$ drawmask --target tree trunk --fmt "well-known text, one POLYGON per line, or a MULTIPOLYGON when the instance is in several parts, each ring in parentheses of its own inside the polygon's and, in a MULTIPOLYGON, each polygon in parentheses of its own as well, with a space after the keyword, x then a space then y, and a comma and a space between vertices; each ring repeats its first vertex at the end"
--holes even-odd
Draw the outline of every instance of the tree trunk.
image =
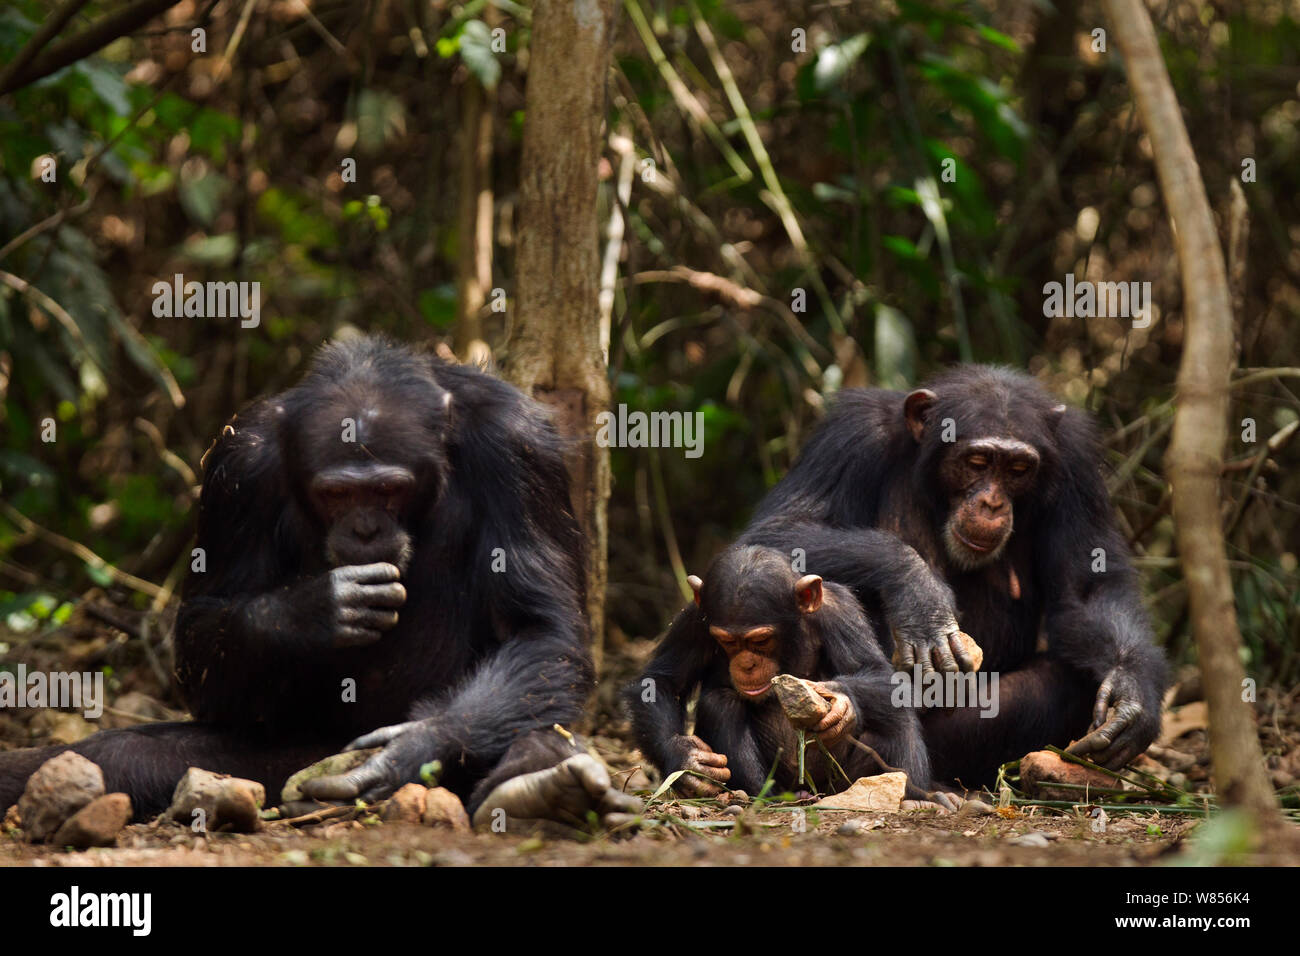
POLYGON ((609 385, 599 337, 599 274, 596 201, 614 6, 613 0, 540 0, 534 5, 521 163, 516 274, 516 308, 506 355, 508 374, 518 386, 555 409, 557 425, 574 444, 569 463, 573 506, 586 539, 587 608, 598 666, 603 643, 607 529, 606 506, 610 484, 608 451, 595 445, 596 416, 609 407, 609 385))
POLYGON ((1149 136, 1164 199, 1173 223, 1183 288, 1186 334, 1177 384, 1177 414, 1165 462, 1171 484, 1177 543, 1188 590, 1190 611, 1208 707, 1213 778, 1223 804, 1240 806, 1266 819, 1274 816, 1276 802, 1266 773, 1253 716, 1242 695, 1244 673, 1239 654, 1241 643, 1226 556, 1220 509, 1220 475, 1227 432, 1228 388, 1233 358, 1232 314, 1223 255, 1195 157, 1161 56, 1151 21, 1141 0, 1103 0, 1141 118, 1149 136))
POLYGON ((458 311, 454 347, 457 358, 472 364, 483 364, 490 359, 490 350, 484 339, 482 313, 492 281, 493 195, 491 176, 495 98, 495 91, 486 89, 474 75, 466 77, 466 90, 462 102, 462 137, 460 155, 457 241, 458 245, 457 286, 458 311))

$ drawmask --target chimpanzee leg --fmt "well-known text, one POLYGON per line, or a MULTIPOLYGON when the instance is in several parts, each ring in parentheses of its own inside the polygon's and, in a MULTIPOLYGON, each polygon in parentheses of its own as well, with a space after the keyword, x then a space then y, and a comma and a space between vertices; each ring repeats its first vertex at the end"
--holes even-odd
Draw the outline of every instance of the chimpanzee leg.
POLYGON ((169 805, 177 783, 190 766, 260 781, 266 788, 268 805, 277 804, 284 780, 296 771, 336 751, 345 742, 285 742, 281 737, 272 742, 259 736, 245 736, 195 723, 161 723, 99 732, 71 746, 54 746, 0 753, 0 808, 17 802, 31 774, 47 760, 69 749, 82 755, 102 767, 107 792, 124 792, 130 796, 136 820, 157 814, 169 805))
POLYGON ((530 732, 513 743, 490 773, 474 786, 466 808, 476 826, 494 826, 499 819, 507 823, 548 820, 574 825, 583 825, 592 811, 602 818, 610 812, 637 813, 642 807, 640 800, 615 789, 603 764, 588 753, 584 739, 576 736, 567 737, 552 728, 530 732))
POLYGON ((1096 680, 1047 655, 1036 655, 1020 670, 999 673, 996 716, 981 717, 980 707, 932 709, 923 713, 922 724, 935 778, 972 787, 993 783, 999 765, 1051 744, 1063 747, 1087 732, 1097 687, 1096 680))
MULTIPOLYGON (((745 790, 751 797, 758 793, 765 780, 777 751, 784 741, 770 741, 767 749, 773 756, 765 761, 762 755, 764 750, 754 726, 753 708, 749 707, 730 688, 714 688, 701 691, 697 706, 695 734, 717 753, 727 756, 727 766, 731 773, 727 786, 734 790, 745 790)), ((785 728, 785 721, 777 711, 776 716, 780 719, 773 731, 785 728)), ((792 754, 784 754, 785 759, 791 758, 792 754)))

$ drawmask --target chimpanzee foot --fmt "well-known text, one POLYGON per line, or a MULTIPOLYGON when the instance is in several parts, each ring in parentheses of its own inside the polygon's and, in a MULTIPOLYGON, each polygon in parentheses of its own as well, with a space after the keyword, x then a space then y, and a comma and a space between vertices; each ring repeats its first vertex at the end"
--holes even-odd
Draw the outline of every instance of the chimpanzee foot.
POLYGON ((495 787, 475 812, 473 820, 475 828, 512 829, 536 821, 553 821, 576 827, 585 827, 593 811, 605 825, 623 821, 621 814, 639 814, 643 806, 640 799, 613 789, 607 769, 598 760, 587 754, 577 754, 550 768, 513 777, 495 787))
POLYGON ((957 794, 940 790, 925 793, 925 799, 906 799, 901 802, 900 809, 905 810, 938 810, 942 814, 957 812, 964 802, 963 798, 957 794))

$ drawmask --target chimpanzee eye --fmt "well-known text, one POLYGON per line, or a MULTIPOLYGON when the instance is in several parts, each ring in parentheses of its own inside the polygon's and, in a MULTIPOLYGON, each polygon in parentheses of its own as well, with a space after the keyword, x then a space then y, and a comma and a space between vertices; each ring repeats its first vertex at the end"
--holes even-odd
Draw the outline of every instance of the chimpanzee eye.
POLYGON ((977 470, 981 470, 987 467, 988 461, 986 457, 982 455, 972 455, 967 460, 968 465, 972 468, 977 470))
POLYGON ((1011 464, 1010 469, 1013 473, 1022 474, 1028 471, 1029 467, 1028 463, 1022 461, 1018 461, 1011 464))

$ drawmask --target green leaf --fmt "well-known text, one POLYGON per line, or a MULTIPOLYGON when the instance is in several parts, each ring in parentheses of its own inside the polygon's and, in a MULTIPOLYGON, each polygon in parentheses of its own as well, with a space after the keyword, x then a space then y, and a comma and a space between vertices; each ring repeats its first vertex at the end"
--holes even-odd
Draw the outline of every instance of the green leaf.
POLYGON ((991 27, 984 25, 979 25, 975 28, 981 37, 999 47, 1011 53, 1019 54, 1022 50, 1013 38, 991 27))
POLYGON ((866 32, 851 37, 840 43, 827 46, 819 50, 813 72, 815 88, 822 92, 842 85, 845 76, 851 66, 867 49, 871 38, 866 32))
POLYGON ((911 324, 901 312, 880 302, 875 309, 874 349, 875 371, 878 382, 884 387, 898 389, 908 387, 915 379, 917 348, 915 337, 911 324))
POLYGON ((479 81, 485 89, 494 89, 499 81, 501 70, 500 63, 491 48, 491 32, 486 24, 478 20, 468 20, 464 26, 460 41, 460 52, 463 60, 470 71, 479 81))
POLYGON ((390 93, 380 90, 366 89, 359 94, 357 104, 358 145, 364 153, 377 153, 391 141, 405 135, 406 127, 406 117, 405 106, 400 98, 390 93))
POLYGON ((85 566, 87 575, 94 583, 101 587, 106 587, 113 583, 114 578, 108 566, 96 564, 88 563, 85 566))
POLYGON ((651 800, 657 799, 671 787, 686 771, 684 770, 678 770, 668 775, 664 780, 659 787, 651 796, 651 800))

